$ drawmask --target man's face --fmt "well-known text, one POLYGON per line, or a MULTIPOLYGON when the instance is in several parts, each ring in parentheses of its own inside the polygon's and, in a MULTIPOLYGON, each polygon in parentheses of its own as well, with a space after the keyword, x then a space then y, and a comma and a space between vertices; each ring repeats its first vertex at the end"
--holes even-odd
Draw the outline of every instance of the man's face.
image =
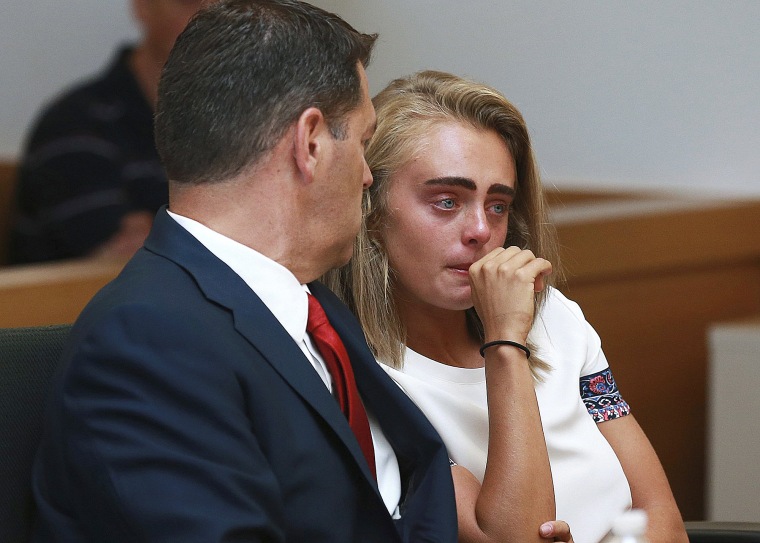
POLYGON ((313 210, 324 218, 321 227, 323 240, 329 244, 328 250, 330 267, 338 267, 348 262, 352 253, 353 243, 361 225, 361 203, 363 191, 372 184, 372 176, 364 157, 364 152, 366 144, 374 132, 376 123, 375 111, 369 96, 367 80, 364 68, 359 63, 358 68, 361 81, 362 98, 358 106, 347 115, 345 125, 345 138, 333 138, 322 181, 322 190, 320 198, 320 209, 313 210))
POLYGON ((133 5, 135 16, 142 27, 143 35, 143 41, 155 59, 165 62, 178 36, 184 29, 190 19, 204 3, 204 0, 133 0, 133 5))

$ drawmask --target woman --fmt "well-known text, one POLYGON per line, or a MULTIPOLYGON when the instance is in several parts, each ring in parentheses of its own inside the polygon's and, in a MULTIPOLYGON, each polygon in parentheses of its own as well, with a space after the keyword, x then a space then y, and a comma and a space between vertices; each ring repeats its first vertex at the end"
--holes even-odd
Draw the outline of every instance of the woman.
POLYGON ((552 493, 556 502, 556 516, 568 521, 577 543, 595 543, 602 538, 617 515, 632 506, 648 511, 651 542, 687 541, 681 518, 658 458, 616 388, 598 337, 575 304, 549 285, 552 262, 557 262, 555 238, 547 220, 545 203, 527 129, 520 113, 497 90, 447 74, 429 71, 393 82, 374 99, 379 124, 365 154, 374 179, 365 203, 366 219, 350 265, 328 279, 360 318, 370 345, 389 373, 428 416, 443 437, 452 459, 462 541, 530 541, 541 515, 553 513, 552 493))

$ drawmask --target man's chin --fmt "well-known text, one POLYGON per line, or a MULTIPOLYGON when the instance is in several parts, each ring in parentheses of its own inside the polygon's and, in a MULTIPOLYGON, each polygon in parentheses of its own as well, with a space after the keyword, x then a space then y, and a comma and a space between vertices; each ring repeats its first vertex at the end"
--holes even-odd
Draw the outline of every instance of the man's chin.
POLYGON ((335 269, 340 268, 348 264, 353 254, 353 242, 351 245, 336 254, 332 262, 330 269, 335 269))
POLYGON ((351 249, 342 259, 338 261, 337 265, 334 267, 338 268, 342 267, 348 264, 353 254, 353 248, 351 248, 351 249))

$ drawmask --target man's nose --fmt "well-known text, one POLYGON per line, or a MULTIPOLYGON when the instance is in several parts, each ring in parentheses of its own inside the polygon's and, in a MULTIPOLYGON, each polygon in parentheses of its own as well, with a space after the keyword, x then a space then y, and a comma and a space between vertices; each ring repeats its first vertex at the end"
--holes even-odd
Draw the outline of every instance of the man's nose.
POLYGON ((365 159, 364 164, 363 180, 363 184, 364 190, 368 188, 373 184, 373 179, 371 171, 365 159))

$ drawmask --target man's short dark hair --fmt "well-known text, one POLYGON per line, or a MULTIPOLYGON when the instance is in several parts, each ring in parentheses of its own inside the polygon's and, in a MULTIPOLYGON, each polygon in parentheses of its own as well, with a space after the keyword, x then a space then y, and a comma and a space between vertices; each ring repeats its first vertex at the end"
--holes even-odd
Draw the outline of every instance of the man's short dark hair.
POLYGON ((197 183, 230 178, 256 162, 275 145, 305 109, 314 106, 322 111, 334 137, 344 137, 345 117, 361 101, 360 80, 356 63, 368 64, 376 36, 359 33, 338 16, 306 3, 293 0, 220 0, 199 11, 177 40, 164 68, 159 85, 155 124, 156 144, 170 180, 180 183, 197 183))

